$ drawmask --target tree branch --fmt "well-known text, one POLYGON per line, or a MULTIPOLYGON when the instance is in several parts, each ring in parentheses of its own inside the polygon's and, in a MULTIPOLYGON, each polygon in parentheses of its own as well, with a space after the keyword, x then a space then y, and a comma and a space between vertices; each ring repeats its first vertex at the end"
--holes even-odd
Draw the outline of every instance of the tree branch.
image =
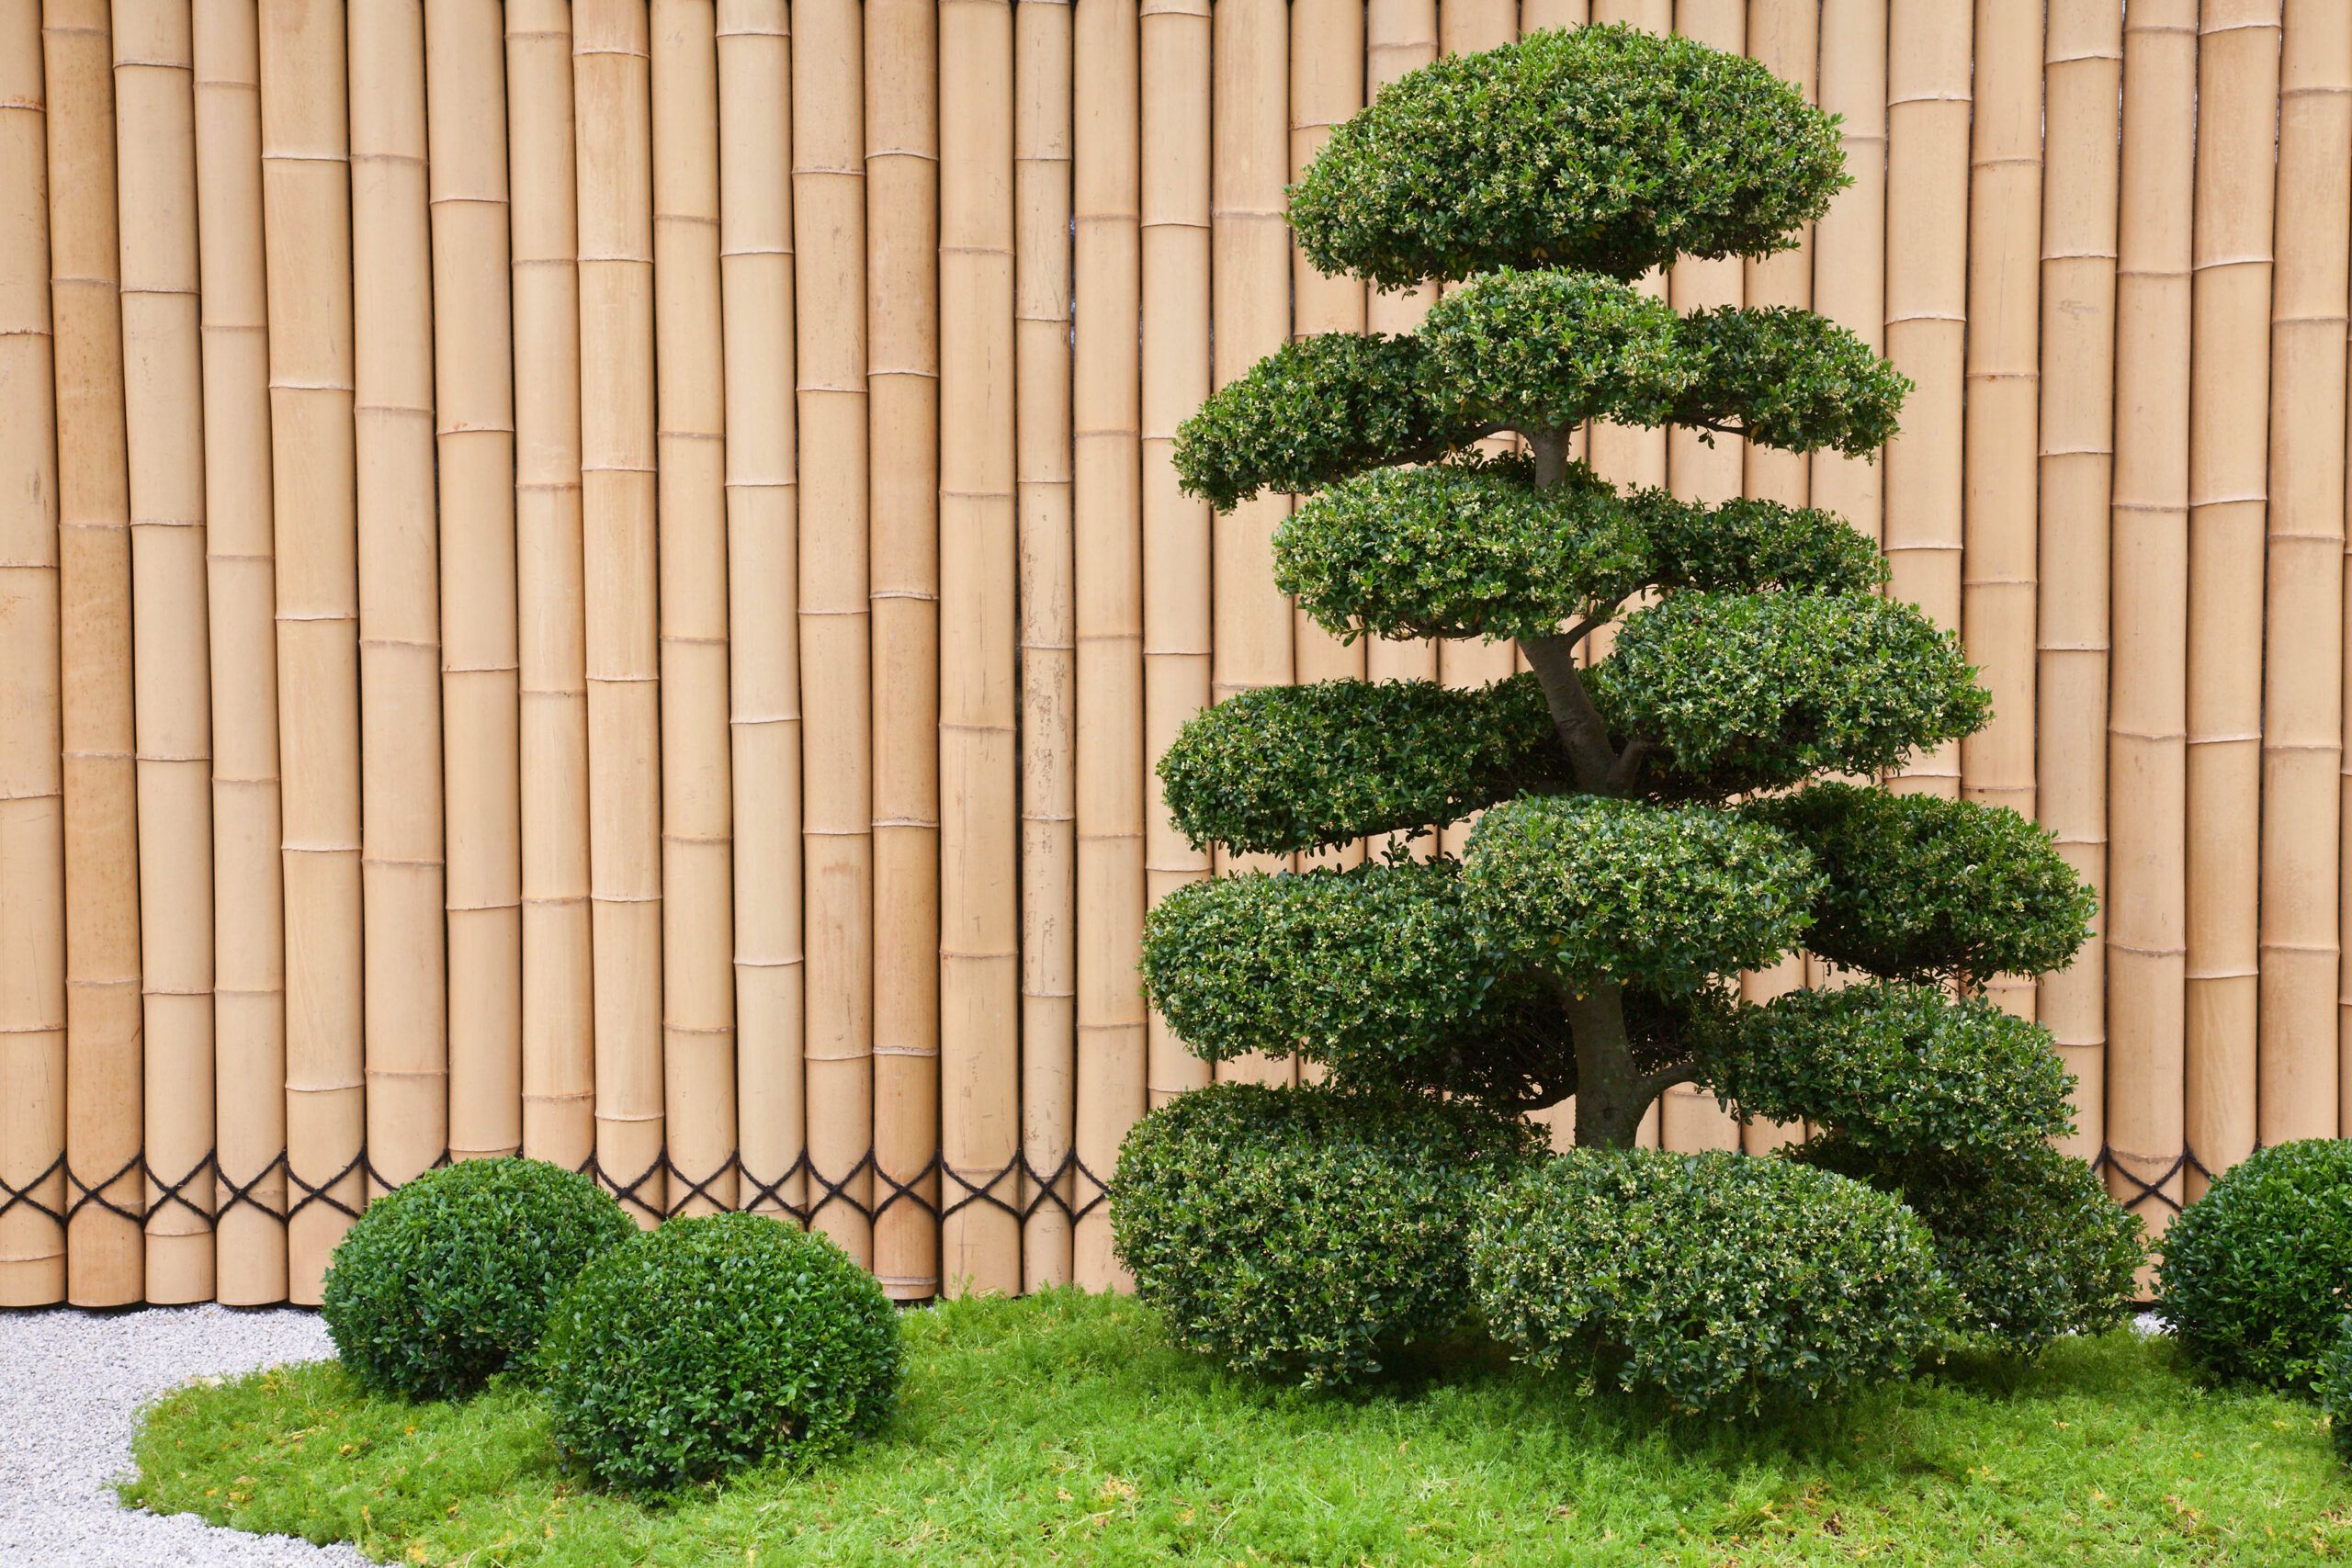
POLYGON ((1577 671, 1574 658, 1575 640, 1565 634, 1518 639, 1543 689, 1555 730, 1567 752, 1579 786, 1593 794, 1617 794, 1611 781, 1621 760, 1609 741, 1606 726, 1593 705, 1577 671))
POLYGON ((1645 1100, 1654 1099, 1670 1087, 1696 1081, 1701 1072, 1700 1065, 1694 1058, 1648 1074, 1640 1080, 1640 1091, 1645 1100))

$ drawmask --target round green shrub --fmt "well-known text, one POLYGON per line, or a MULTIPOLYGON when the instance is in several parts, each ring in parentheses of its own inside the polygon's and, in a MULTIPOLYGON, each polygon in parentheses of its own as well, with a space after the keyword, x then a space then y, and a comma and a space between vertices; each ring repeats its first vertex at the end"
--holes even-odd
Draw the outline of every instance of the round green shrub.
POLYGON ((1762 66, 1736 55, 1621 26, 1539 32, 1500 49, 1449 56, 1387 85, 1368 107, 1337 128, 1292 193, 1290 213, 1302 250, 1317 270, 1352 272, 1386 288, 1510 266, 1563 265, 1630 279, 1679 256, 1763 255, 1787 247, 1846 182, 1836 122, 1762 66))
POLYGON ((732 1213, 674 1220, 602 1257, 582 1275, 553 1314, 542 1351, 557 1442, 603 1483, 628 1490, 661 1491, 707 1480, 773 1456, 816 1456, 878 1428, 892 1408, 903 1355, 896 1310, 871 1276, 828 1238, 801 1232, 762 1213, 732 1213))
POLYGON ((2334 1340, 2338 1322, 2352 1300, 2352 1142, 2314 1139, 2285 1144, 2257 1152, 2217 1178, 2204 1197, 2175 1218, 2162 1238, 2158 1306, 2184 1348, 2212 1374, 2299 1391, 2310 1389, 2334 1340))
POLYGON ((1793 1159, 1863 1181, 1899 1199, 1920 1217, 1933 1237, 1939 1266, 1961 1297, 1953 1326, 1963 1337, 2030 1357, 2064 1335, 2101 1333, 2123 1323, 2138 1297, 2137 1272, 2147 1258, 2142 1220, 2112 1200, 2092 1166, 2040 1143, 2000 1151, 1906 1153, 1864 1147, 1843 1136, 1810 1140, 1791 1152, 1793 1159))
POLYGON ((2346 1316, 2341 1323, 2324 1359, 2316 1390, 2318 1401, 2329 1422, 2332 1438, 2339 1458, 2352 1464, 2352 1316, 2346 1316))
POLYGON ((1526 1171, 1476 1205, 1468 1249, 1474 1293, 1491 1332, 1537 1368, 1567 1370, 1627 1391, 1653 1391, 1678 1413, 1731 1416, 1770 1404, 1826 1400, 1861 1385, 1903 1375, 1941 1335, 1955 1303, 1924 1225, 1891 1197, 1831 1172, 1736 1154, 1575 1150, 1526 1171))
POLYGON ((553 1304, 589 1261, 634 1236, 638 1229, 617 1203, 588 1176, 535 1160, 498 1158, 464 1161, 426 1173, 370 1203, 336 1247, 322 1286, 322 1314, 343 1362, 370 1389, 412 1398, 461 1398, 528 1355, 538 1342, 553 1304))
POLYGON ((1189 1092, 1143 1118, 1127 1135, 1110 1191, 1114 1240, 1141 1299, 1161 1312, 1175 1343, 1243 1371, 1320 1387, 1344 1384, 1374 1374, 1400 1347, 1444 1337, 1461 1327, 1469 1305, 1463 1234, 1474 1198, 1540 1154, 1542 1134, 1527 1125, 1432 1097, 1225 1083, 1189 1092))

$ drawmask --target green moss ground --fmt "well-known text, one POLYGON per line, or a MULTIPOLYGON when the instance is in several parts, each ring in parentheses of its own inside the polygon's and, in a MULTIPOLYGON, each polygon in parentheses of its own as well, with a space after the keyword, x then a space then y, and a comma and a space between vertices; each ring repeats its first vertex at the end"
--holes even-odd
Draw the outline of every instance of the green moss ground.
POLYGON ((810 1474, 772 1469, 654 1507, 599 1493, 562 1465, 535 1395, 502 1383, 466 1405, 409 1404, 364 1395, 336 1365, 311 1365, 180 1392, 156 1406, 139 1435, 128 1502, 246 1529, 351 1541, 383 1561, 474 1565, 1120 1564, 1159 1562, 1280 1564, 2275 1563, 2352 1558, 2352 1489, 2314 1407, 2269 1395, 2211 1390, 2185 1371, 2171 1346, 2119 1336, 2060 1345, 2030 1370, 1956 1359, 1939 1374, 1826 1412, 1735 1427, 1668 1424, 1648 1406, 1489 1362, 1411 1374, 1361 1398, 1312 1397, 1236 1381, 1166 1348, 1149 1314, 1126 1300, 1059 1292, 1021 1301, 969 1301, 909 1317, 910 1365, 902 1407, 883 1438, 810 1474))

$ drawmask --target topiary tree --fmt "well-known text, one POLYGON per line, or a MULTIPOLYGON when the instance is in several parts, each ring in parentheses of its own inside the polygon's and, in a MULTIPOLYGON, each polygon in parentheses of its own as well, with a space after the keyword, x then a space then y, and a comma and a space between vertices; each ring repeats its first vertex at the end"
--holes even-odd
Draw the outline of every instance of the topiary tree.
POLYGON ((1394 832, 1420 845, 1355 868, 1226 876, 1184 887, 1152 910, 1142 959, 1148 994, 1191 1051, 1215 1061, 1258 1051, 1321 1064, 1336 1085, 1438 1091, 1521 1113, 1573 1097, 1580 1146, 1629 1149, 1646 1108, 1670 1085, 1698 1082, 1746 1112, 1809 1119, 1890 1158, 1973 1150, 1985 1171, 2069 1126, 2065 1079, 2044 1032, 1967 997, 1993 975, 2063 966, 2085 939, 2095 902, 2039 828, 2007 809, 1819 781, 1878 774, 1985 724, 1990 706, 1953 637, 1894 599, 1874 545, 1831 513, 1753 499, 1707 504, 1613 485, 1571 457, 1572 436, 1591 420, 1683 427, 1788 450, 1871 456, 1893 434, 1907 382, 1849 332, 1809 311, 1731 308, 1679 314, 1631 281, 1678 256, 1761 256, 1788 247, 1845 183, 1836 122, 1752 61, 1622 27, 1591 27, 1441 61, 1401 78, 1334 133, 1291 194, 1290 218, 1307 257, 1385 290, 1453 282, 1413 334, 1313 336, 1284 346, 1215 394, 1180 431, 1174 459, 1185 489, 1224 509, 1265 491, 1305 497, 1273 539, 1279 585, 1338 637, 1512 640, 1530 671, 1477 691, 1423 682, 1340 682, 1244 693, 1193 717, 1159 764, 1173 818, 1193 842, 1283 854, 1394 832), (1802 946, 1884 983, 1746 1006, 1732 981, 1802 946), (1479 816, 1461 859, 1428 852, 1436 828, 1479 816), (1518 438, 1506 456, 1472 447, 1498 434, 1518 438), (1591 657, 1590 633, 1614 624, 1609 651, 1591 657))

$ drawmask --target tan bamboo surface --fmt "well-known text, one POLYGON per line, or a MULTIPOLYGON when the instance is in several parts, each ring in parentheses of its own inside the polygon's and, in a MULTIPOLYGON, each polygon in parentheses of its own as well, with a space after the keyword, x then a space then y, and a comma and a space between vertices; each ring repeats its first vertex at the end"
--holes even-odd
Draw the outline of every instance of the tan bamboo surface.
MULTIPOLYGON (((1885 345, 1888 0, 1822 0, 1816 94, 1821 107, 1840 116, 1840 135, 1850 185, 1837 196, 1815 229, 1812 308, 1842 325, 1883 354, 1885 345)), ((1824 451, 1809 457, 1810 503, 1837 513, 1873 539, 1883 539, 1885 464, 1824 451)))
POLYGON ((448 1149, 456 1158, 512 1155, 522 1147, 522 882, 516 485, 503 20, 493 0, 425 0, 427 172, 433 269, 435 447, 440 478, 439 575, 448 1009, 448 1149))
MULTIPOLYGON (((1213 381, 1228 383, 1288 338, 1291 333, 1290 243, 1283 195, 1289 167, 1288 14, 1283 0, 1225 0, 1214 9, 1211 230, 1213 381)), ((1289 496, 1270 492, 1243 502, 1212 520, 1212 701, 1294 681, 1293 607, 1273 581, 1272 536, 1291 507, 1289 496)), ((1217 1079, 1287 1085, 1296 1076, 1291 1060, 1253 1054, 1215 1066, 1217 1079)), ((1295 863, 1292 854, 1237 854, 1220 844, 1213 856, 1216 872, 1285 871, 1295 863)))
MULTIPOLYGON (((1951 0, 1892 0, 1888 23, 1885 311, 1887 358, 1916 384, 1903 410, 1902 432, 1885 449, 1883 544, 1892 571, 1891 592, 1915 603, 1947 628, 1962 629, 1963 409, 1969 245, 1972 17, 1968 6, 1951 0)), ((1951 743, 1913 759, 1892 782, 1896 789, 1951 795, 1959 794, 1959 749, 1951 743)))
MULTIPOLYGON (((2038 600, 2039 302, 2044 25, 2031 8, 1978 0, 1969 172, 1962 491, 1962 625, 1966 650, 1994 704, 1992 721, 1959 747, 1962 797, 2034 816, 2038 600)), ((1986 998, 2018 1016, 2032 1018, 2036 1000, 2034 977, 2003 975, 1982 983, 1986 998)))
POLYGON ((654 288, 657 380, 663 1000, 662 1090, 673 1185, 666 1213, 694 1214, 736 1207, 735 1045, 724 392, 720 314, 718 130, 715 8, 709 0, 655 0, 651 9, 654 288))
POLYGON ((1071 423, 1073 14, 1069 4, 1031 3, 1014 8, 1015 360, 1020 665, 1021 956, 1022 1285, 1029 1291, 1072 1280, 1071 1213, 1078 1197, 1075 1173, 1065 1168, 1074 1148, 1076 1055, 1076 627, 1071 423))
POLYGON ((1589 0, 1521 0, 1520 28, 1523 34, 1542 29, 1582 26, 1591 20, 1589 0))
POLYGON ((203 1302, 215 1296, 212 1153, 214 1039, 209 705, 192 11, 175 0, 122 0, 114 10, 124 386, 130 525, 141 893, 147 1301, 203 1302))
POLYGON ((217 1299, 238 1305, 286 1298, 285 987, 277 729, 268 357, 263 238, 257 39, 255 8, 234 0, 198 0, 192 28, 202 362, 209 662, 211 676, 212 908, 214 932, 215 1258, 217 1299))
POLYGON ((38 0, 11 0, 0 8, 0 1184, 23 1199, 0 1216, 0 1306, 40 1305, 64 1299, 66 1280, 64 1233, 67 1067, 58 596, 58 520, 43 49, 38 0))
POLYGON ((67 1062, 68 1237, 68 1299, 79 1306, 116 1305, 142 1297, 141 1026, 130 525, 117 242, 115 135, 107 8, 95 0, 49 0, 41 20, 47 95, 51 315, 54 354, 60 609, 62 641, 67 1062))
MULTIPOLYGON (((2041 287, 2040 501, 2036 807, 2065 860, 2097 889, 2106 886, 2109 638, 2109 515, 2114 452, 2113 378, 2116 327, 2119 101, 2122 56, 2122 0, 2055 0, 2047 11, 2041 287)), ((2107 913, 2103 899, 2091 939, 2070 969, 2042 977, 2036 1009, 2075 1078, 2075 1134, 2063 1145, 2082 1158, 2097 1156, 2105 1136, 2107 913)))
POLYGON ((2188 616, 2188 491, 2191 214, 2195 152, 2194 118, 2184 110, 2198 90, 2195 0, 2132 0, 2124 19, 2114 382, 2118 394, 2112 485, 2109 789, 2107 1135, 2109 1190, 2139 1210, 2154 1232, 2183 1197, 2184 1101, 2186 655, 2183 637, 2188 616))
POLYGON ((780 1214, 805 1207, 801 899, 801 739, 798 643, 789 608, 797 603, 797 571, 789 20, 786 0, 721 0, 716 17, 719 129, 719 233, 725 365, 729 691, 732 762, 737 1142, 740 1206, 780 1214))
POLYGON ((505 6, 514 408, 516 633, 521 794, 521 1139, 525 1155, 579 1168, 595 1156, 593 975, 583 564, 580 334, 571 6, 561 0, 509 0, 505 6))
POLYGON ((366 1100, 370 1197, 429 1169, 447 1149, 447 992, 433 342, 422 10, 414 0, 356 0, 348 8, 351 175, 356 361, 354 417, 358 487, 363 942, 365 972, 398 980, 365 990, 366 1100))
POLYGON ((942 1286, 952 1293, 1017 1292, 1022 1283, 1019 1201, 1020 970, 1018 581, 1014 377, 1013 25, 1010 0, 946 0, 939 8, 941 390, 940 991, 941 1156, 945 1175, 940 1262, 942 1286))
POLYGON ((2269 503, 2265 615, 2257 1140, 2264 1145, 2336 1134, 2342 1084, 2335 1006, 2340 982, 2342 861, 2312 848, 2342 841, 2343 664, 2322 652, 2343 629, 2346 410, 2346 314, 2352 257, 2352 8, 2290 0, 2283 14, 2270 366, 2269 503))
POLYGON ((365 1198, 356 484, 354 426, 354 344, 350 181, 344 18, 341 9, 273 0, 262 6, 259 38, 263 186, 270 374, 285 931, 288 1294, 296 1302, 315 1302, 328 1256, 365 1198))
MULTIPOLYGON (((1154 768, 1183 721, 1211 698, 1211 527, 1208 507, 1180 493, 1170 455, 1176 429, 1210 391, 1211 202, 1211 9, 1208 0, 1142 0, 1139 9, 1141 165, 1140 220, 1142 314, 1140 446, 1142 468, 1144 736, 1146 765, 1154 768)), ((1146 775, 1146 894, 1151 902, 1209 873, 1209 856, 1186 843, 1166 811, 1155 776, 1146 775)), ((1153 1105, 1210 1080, 1209 1066, 1190 1055, 1155 1013, 1148 1024, 1148 1092, 1153 1105)))
POLYGON ((606 1182, 628 1196, 634 1215, 649 1226, 668 1210, 662 1043, 662 874, 656 496, 656 436, 649 14, 642 0, 583 0, 572 8, 582 366, 581 419, 594 999, 596 1161, 606 1182))
POLYGON ((1072 1227, 1072 1279, 1090 1290, 1123 1285, 1101 1187, 1114 1169, 1120 1140, 1147 1104, 1147 1025, 1135 966, 1145 900, 1144 824, 1149 791, 1144 771, 1140 461, 1140 62, 1136 0, 1078 0, 1072 26, 1072 127, 1073 288, 1088 303, 1075 319, 1072 348, 1071 436, 1076 664, 1075 848, 1077 892, 1075 1154, 1084 1168, 1073 1194, 1082 1212, 1072 1227))
POLYGON ((2193 333, 2189 467, 2189 614, 2188 618, 2186 1105, 2188 1144, 2204 1168, 2186 1173, 2188 1196, 2200 1196, 2208 1171, 2218 1172, 2254 1150, 2256 1135, 2255 1035, 2258 1001, 2259 807, 2263 716, 2262 648, 2243 630, 2262 624, 2267 505, 2274 164, 2279 101, 2280 0, 2208 0, 2200 6, 2192 299, 2193 333))
MULTIPOLYGON (((1365 6, 1355 0, 1293 0, 1290 9, 1290 178, 1299 179, 1335 126, 1361 109, 1365 100, 1365 6)), ((1291 269, 1292 331, 1299 338, 1329 332, 1363 333, 1367 324, 1367 288, 1358 278, 1317 273, 1294 244, 1291 269)), ((1295 678, 1302 682, 1364 677, 1368 645, 1343 642, 1298 610, 1294 616, 1293 657, 1295 678)), ((1360 840, 1301 856, 1302 863, 1344 866, 1362 863, 1365 851, 1360 840)))
MULTIPOLYGON (((1434 60, 1439 52, 1439 0, 1367 0, 1364 7, 1365 73, 1363 91, 1370 96, 1398 77, 1434 60)), ((1433 679, 1439 675, 1439 643, 1429 639, 1369 639, 1363 643, 1367 675, 1374 680, 1433 679)), ((1439 293, 1433 285, 1391 292, 1367 288, 1366 328, 1374 333, 1396 333, 1412 332, 1439 293)), ((1373 840, 1371 849, 1382 851, 1392 836, 1385 834, 1373 840)), ((1148 115, 1152 102, 1148 89, 1146 106, 1148 115)))
POLYGON ((871 571, 874 898, 874 1142, 878 1201, 907 1190, 876 1215, 876 1269, 889 1292, 904 1300, 929 1296, 938 1290, 940 1105, 941 652, 940 633, 940 177, 937 6, 930 0, 871 0, 865 6, 867 366, 870 500, 868 559, 871 571))
POLYGON ((873 1015, 874 941, 867 521, 866 230, 861 12, 857 0, 801 0, 792 11, 793 179, 797 413, 800 433, 797 605, 804 747, 813 765, 803 766, 806 1129, 812 1223, 862 1261, 872 1263, 873 1015))

